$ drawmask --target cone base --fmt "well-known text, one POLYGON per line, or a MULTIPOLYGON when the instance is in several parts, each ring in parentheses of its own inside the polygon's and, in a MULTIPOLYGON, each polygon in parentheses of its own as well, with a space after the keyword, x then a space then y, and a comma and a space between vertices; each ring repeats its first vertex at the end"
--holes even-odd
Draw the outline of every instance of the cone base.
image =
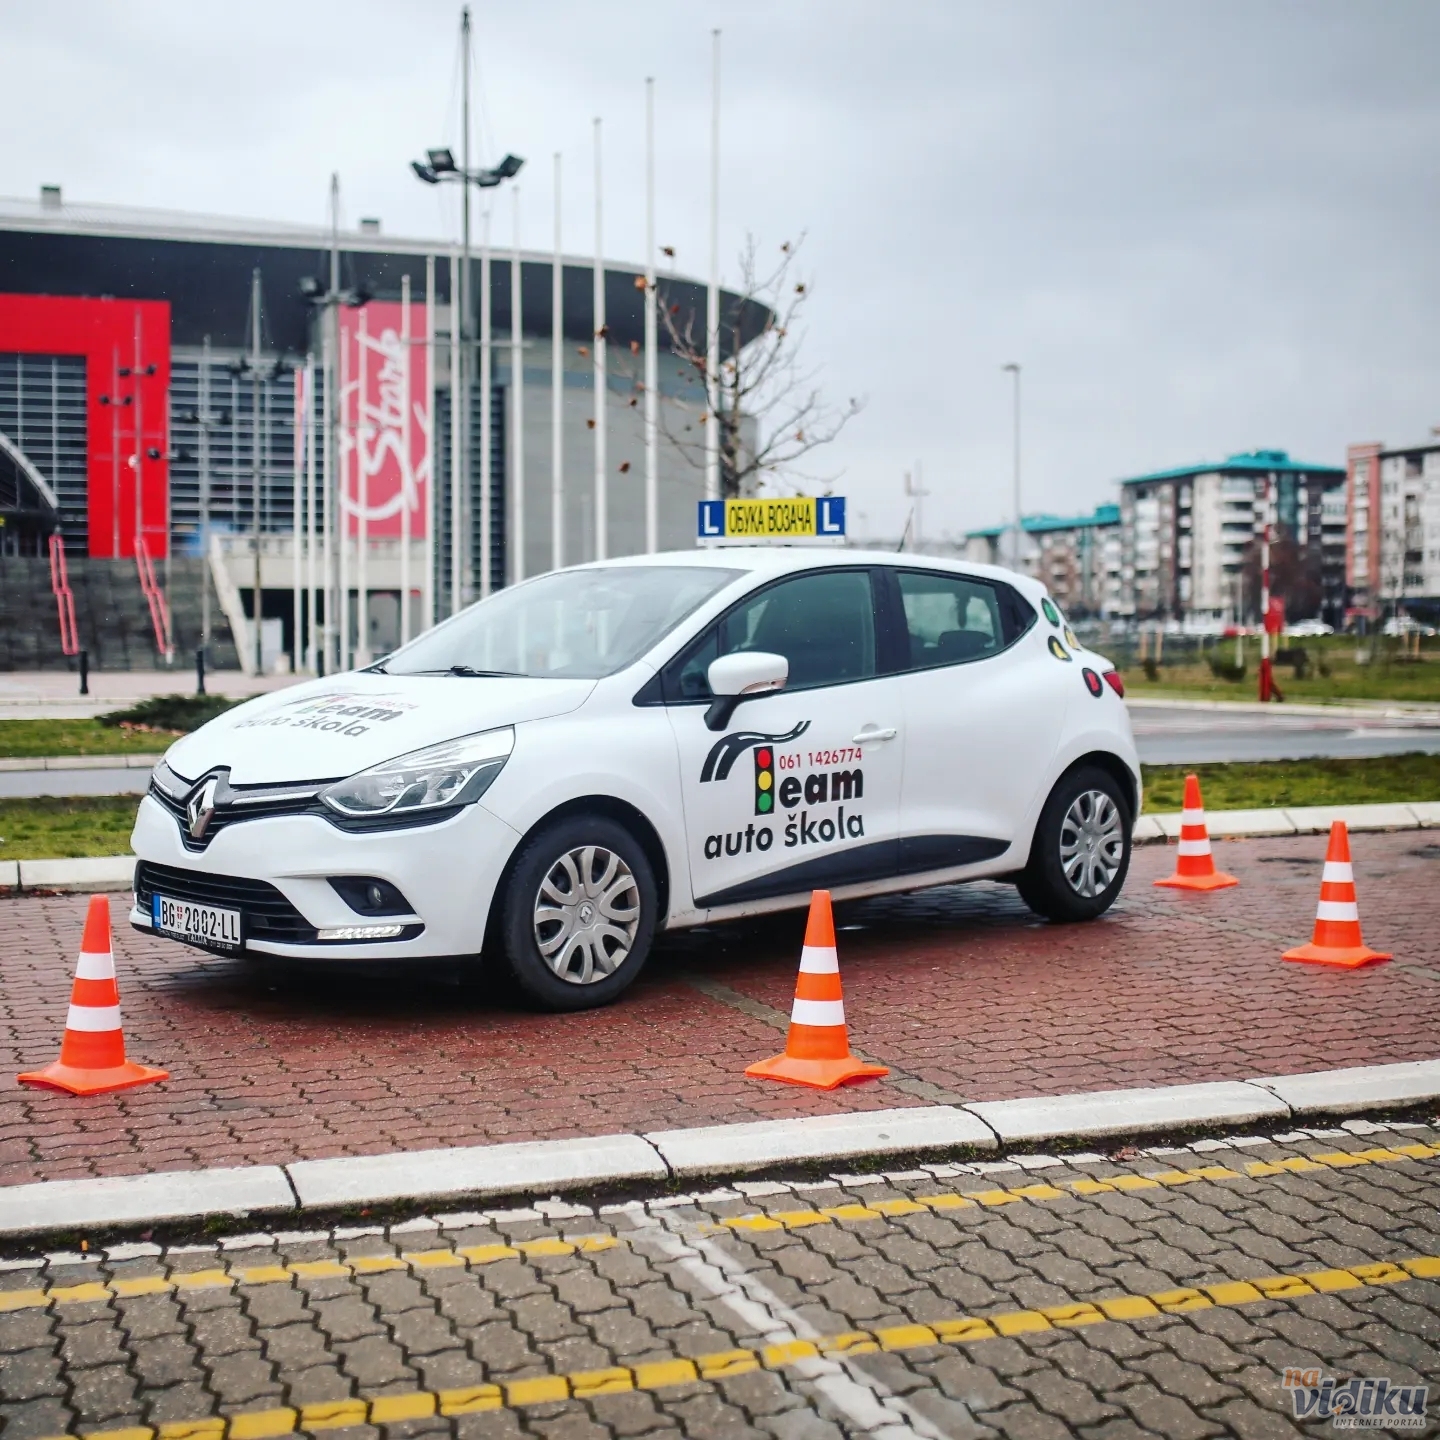
POLYGON ((1222 872, 1217 871, 1207 876, 1184 876, 1177 874, 1153 882, 1154 886, 1199 891, 1207 891, 1239 885, 1237 878, 1222 872))
POLYGON ((132 1062, 101 1069, 84 1069, 63 1064, 58 1060, 41 1070, 19 1074, 16 1079, 21 1083, 65 1092, 75 1095, 95 1095, 128 1089, 169 1079, 169 1071, 132 1062))
POLYGON ((764 1078, 817 1089, 831 1090, 849 1081, 888 1076, 889 1068, 866 1063, 851 1055, 836 1059, 801 1059, 781 1054, 748 1066, 744 1073, 752 1078, 764 1078))
POLYGON ((1387 952, 1376 952, 1364 945, 1353 947, 1336 947, 1318 946, 1311 943, 1284 952, 1282 959, 1289 962, 1318 964, 1350 969, 1390 960, 1394 957, 1387 952))

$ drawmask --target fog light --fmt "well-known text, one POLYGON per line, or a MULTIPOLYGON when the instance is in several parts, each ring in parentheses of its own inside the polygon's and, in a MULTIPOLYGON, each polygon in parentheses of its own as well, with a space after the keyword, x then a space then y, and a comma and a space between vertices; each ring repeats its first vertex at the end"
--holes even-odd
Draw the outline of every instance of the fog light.
POLYGON ((358 941, 388 939, 401 935, 405 927, 400 924, 379 924, 375 925, 344 926, 320 929, 316 938, 321 941, 358 941))

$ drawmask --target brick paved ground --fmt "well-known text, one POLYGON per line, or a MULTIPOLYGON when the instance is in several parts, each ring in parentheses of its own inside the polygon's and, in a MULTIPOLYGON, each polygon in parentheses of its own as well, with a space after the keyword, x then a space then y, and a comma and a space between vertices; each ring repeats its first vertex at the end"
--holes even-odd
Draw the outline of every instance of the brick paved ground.
POLYGON ((584 1440, 618 1437, 781 1440, 1093 1437, 1299 1436, 1282 1381, 1286 1368, 1430 1387, 1432 1427, 1440 1397, 1440 1124, 1351 1125, 1343 1130, 1203 1141, 1188 1149, 1067 1157, 750 1186, 600 1209, 554 1204, 305 1233, 236 1235, 167 1251, 144 1243, 9 1263, 0 1270, 0 1425, 7 1440, 90 1433, 118 1440, 236 1440, 336 1428, 346 1440, 380 1433, 584 1440))
MULTIPOLYGON (((1154 889, 1148 882, 1173 866, 1173 848, 1140 848, 1125 896, 1109 917, 1092 925, 1053 927, 1034 920, 1007 886, 976 885, 842 907, 839 942, 855 1046, 895 1068, 890 1080, 826 1095, 744 1079, 743 1065, 778 1049, 792 991, 802 924, 797 916, 676 936, 663 943, 645 977, 615 1008, 557 1018, 526 1013, 487 987, 461 988, 425 971, 368 979, 338 970, 298 978, 200 954, 120 928, 116 933, 123 1009, 133 1056, 171 1068, 169 1084, 85 1101, 0 1084, 0 1183, 656 1128, 899 1105, 1270 1074, 1440 1056, 1440 845, 1422 831, 1353 837, 1366 940, 1398 955, 1391 965, 1346 974, 1280 963, 1280 950, 1310 936, 1324 837, 1216 844, 1220 863, 1241 877, 1241 888, 1200 897, 1154 889)), ((53 1059, 65 1011, 84 897, 0 901, 0 1066, 6 1074, 53 1059)))

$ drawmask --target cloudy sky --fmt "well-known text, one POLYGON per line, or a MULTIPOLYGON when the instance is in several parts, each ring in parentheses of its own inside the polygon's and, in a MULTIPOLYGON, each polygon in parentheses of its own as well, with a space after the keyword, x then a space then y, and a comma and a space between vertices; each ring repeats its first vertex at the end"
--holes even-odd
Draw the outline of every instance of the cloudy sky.
MULTIPOLYGON (((723 6, 660 0, 477 0, 474 10, 481 91, 475 124, 481 155, 523 154, 522 240, 548 249, 552 232, 551 154, 564 154, 566 248, 594 247, 591 117, 605 121, 605 251, 615 259, 642 258, 644 77, 658 81, 660 237, 695 274, 706 268, 710 28, 723 26, 722 248, 728 278, 747 231, 768 248, 803 231, 815 292, 806 349, 831 394, 869 402, 823 461, 871 534, 900 532, 903 472, 924 463, 927 534, 998 522, 1010 509, 1010 359, 1024 365, 1024 508, 1074 513, 1113 497, 1116 478, 1262 446, 1338 464, 1351 440, 1413 441, 1440 423, 1440 12, 1433 0, 1012 0, 892 0, 731 0, 723 6)), ((458 232, 453 196, 418 185, 406 165, 422 148, 459 137, 457 5, 444 0, 248 0, 242 7, 194 0, 0 1, 8 123, 0 158, 0 194, 31 196, 42 182, 62 183, 68 198, 310 222, 323 220, 329 171, 341 172, 346 216, 379 215, 389 233, 450 237, 458 232)), ((496 235, 509 243, 509 204, 495 217, 496 235)))

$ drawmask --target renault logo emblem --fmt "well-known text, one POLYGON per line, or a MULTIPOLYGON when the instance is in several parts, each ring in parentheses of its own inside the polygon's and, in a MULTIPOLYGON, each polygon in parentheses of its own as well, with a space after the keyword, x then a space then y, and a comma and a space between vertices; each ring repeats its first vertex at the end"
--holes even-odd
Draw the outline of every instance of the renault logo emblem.
POLYGON ((202 840, 215 814, 215 798, 218 785, 218 778, 213 776, 205 780, 189 797, 186 807, 189 836, 196 841, 202 840))

